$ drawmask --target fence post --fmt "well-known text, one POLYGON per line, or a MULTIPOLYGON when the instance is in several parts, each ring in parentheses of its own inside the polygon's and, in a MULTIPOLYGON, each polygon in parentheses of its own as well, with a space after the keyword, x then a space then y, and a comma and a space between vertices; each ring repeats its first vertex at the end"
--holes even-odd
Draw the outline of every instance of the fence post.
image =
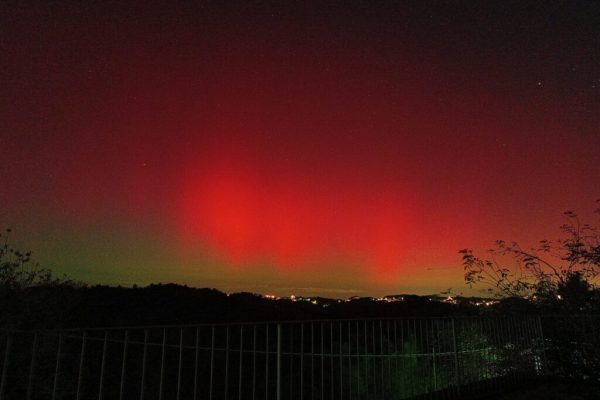
POLYGON ((543 331, 543 326, 541 318, 540 314, 539 316, 538 314, 537 319, 539 332, 542 345, 542 361, 543 359, 542 366, 542 375, 546 371, 547 365, 546 347, 545 343, 545 339, 543 331))
POLYGON ((33 391, 33 387, 36 363, 36 355, 38 343, 38 334, 39 333, 35 332, 33 338, 32 350, 32 354, 29 372, 28 384, 27 388, 26 399, 28 400, 32 399, 33 391))
POLYGON ((277 325, 277 364, 276 381, 276 385, 277 391, 276 396, 277 400, 281 400, 281 325, 279 322, 277 325))
POLYGON ((6 384, 8 370, 9 358, 11 349, 12 337, 12 333, 9 331, 7 331, 6 345, 5 350, 3 366, 0 381, 0 400, 4 399, 4 391, 6 384))
POLYGON ((108 340, 108 331, 106 330, 105 329, 104 334, 103 347, 102 354, 100 370, 100 378, 98 396, 98 400, 102 400, 103 396, 103 388, 105 369, 107 352, 108 340))
POLYGON ((452 334, 453 346, 454 356, 454 360, 456 377, 456 385, 458 397, 459 399, 461 396, 461 388, 459 364, 457 344, 456 338, 455 319, 456 318, 452 318, 451 320, 452 334))
POLYGON ((121 370, 120 393, 119 399, 122 400, 124 399, 125 387, 126 374, 127 358, 128 349, 129 331, 125 330, 123 342, 122 366, 121 370))
POLYGON ((78 375, 77 383, 76 400, 79 400, 81 396, 82 383, 83 379, 83 375, 85 355, 86 344, 87 332, 83 330, 82 337, 82 344, 80 353, 80 357, 78 375))
POLYGON ((52 396, 52 400, 55 400, 57 395, 58 382, 60 371, 61 354, 63 338, 63 334, 59 333, 57 348, 56 358, 55 371, 53 383, 52 396))
POLYGON ((436 361, 435 338, 433 324, 434 321, 432 319, 432 326, 431 324, 432 332, 432 361, 433 371, 432 369, 433 375, 433 385, 434 391, 437 391, 437 380, 436 365, 436 361))

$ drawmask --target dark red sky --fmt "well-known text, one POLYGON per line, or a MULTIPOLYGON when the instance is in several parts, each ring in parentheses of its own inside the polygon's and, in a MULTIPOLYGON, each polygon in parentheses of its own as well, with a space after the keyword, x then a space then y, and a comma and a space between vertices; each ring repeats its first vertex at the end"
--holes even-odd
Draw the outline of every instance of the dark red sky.
POLYGON ((13 227, 17 244, 33 249, 39 261, 83 281, 116 284, 173 282, 231 290, 338 295, 408 292, 465 291, 457 250, 464 247, 486 248, 497 238, 527 242, 557 235, 563 209, 590 211, 600 192, 600 5, 593 2, 362 2, 341 2, 256 5, 207 2, 196 4, 44 4, 0 5, 0 154, 2 161, 0 224, 13 227))

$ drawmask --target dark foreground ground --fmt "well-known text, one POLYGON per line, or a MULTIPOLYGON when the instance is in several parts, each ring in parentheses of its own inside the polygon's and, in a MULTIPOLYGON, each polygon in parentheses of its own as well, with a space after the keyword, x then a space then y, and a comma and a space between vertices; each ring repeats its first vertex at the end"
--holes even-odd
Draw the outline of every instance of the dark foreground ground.
POLYGON ((573 383, 563 382, 544 382, 537 385, 506 394, 485 399, 488 400, 562 400, 600 400, 600 384, 573 383))

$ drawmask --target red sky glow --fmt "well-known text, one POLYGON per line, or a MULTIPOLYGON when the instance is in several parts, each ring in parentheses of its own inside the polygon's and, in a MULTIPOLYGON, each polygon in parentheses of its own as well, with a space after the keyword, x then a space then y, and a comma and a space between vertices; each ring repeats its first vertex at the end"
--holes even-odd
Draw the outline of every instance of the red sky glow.
POLYGON ((368 7, 359 1, 330 7, 306 5, 222 6, 215 4, 146 7, 77 5, 15 10, 3 5, 2 96, 0 100, 0 152, 3 162, 0 223, 13 227, 18 245, 33 249, 41 262, 81 280, 112 284, 171 282, 233 290, 349 296, 406 292, 433 293, 452 287, 455 292, 474 293, 462 284, 459 248, 487 248, 496 238, 529 242, 558 235, 562 210, 592 211, 600 180, 600 108, 599 41, 592 14, 567 5, 561 14, 534 12, 521 4, 505 14, 492 4, 475 7, 390 2, 368 7))

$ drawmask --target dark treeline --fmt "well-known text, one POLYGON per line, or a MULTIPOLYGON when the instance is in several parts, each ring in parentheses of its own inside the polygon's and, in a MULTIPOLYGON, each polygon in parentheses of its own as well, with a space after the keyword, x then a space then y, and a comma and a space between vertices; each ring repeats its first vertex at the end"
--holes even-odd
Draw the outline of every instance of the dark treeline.
POLYGON ((189 287, 176 284, 154 284, 144 287, 94 286, 66 282, 45 284, 26 287, 0 285, 0 326, 21 329, 190 324, 221 322, 281 321, 288 320, 422 317, 528 314, 600 314, 600 290, 576 287, 562 292, 560 298, 531 300, 515 297, 496 300, 488 305, 481 304, 484 300, 479 298, 457 297, 452 300, 457 304, 441 301, 441 296, 402 295, 402 301, 381 301, 368 297, 341 300, 318 297, 311 298, 316 304, 304 299, 293 301, 288 298, 270 299, 258 294, 244 292, 227 294, 215 289, 189 287))
MULTIPOLYGON (((0 326, 23 329, 79 327, 124 326, 187 324, 218 322, 266 321, 287 320, 374 318, 379 317, 475 315, 483 311, 464 299, 455 304, 433 301, 427 296, 404 295, 404 301, 388 302, 367 298, 359 298, 348 301, 339 301, 334 299, 316 298, 317 304, 301 300, 295 301, 285 298, 275 300, 251 293, 226 294, 215 289, 195 288, 173 284, 156 284, 143 287, 132 287, 90 286, 66 284, 57 284, 20 288, 5 288, 0 291, 0 326)), ((510 309, 530 309, 520 301, 518 306, 510 309)))

